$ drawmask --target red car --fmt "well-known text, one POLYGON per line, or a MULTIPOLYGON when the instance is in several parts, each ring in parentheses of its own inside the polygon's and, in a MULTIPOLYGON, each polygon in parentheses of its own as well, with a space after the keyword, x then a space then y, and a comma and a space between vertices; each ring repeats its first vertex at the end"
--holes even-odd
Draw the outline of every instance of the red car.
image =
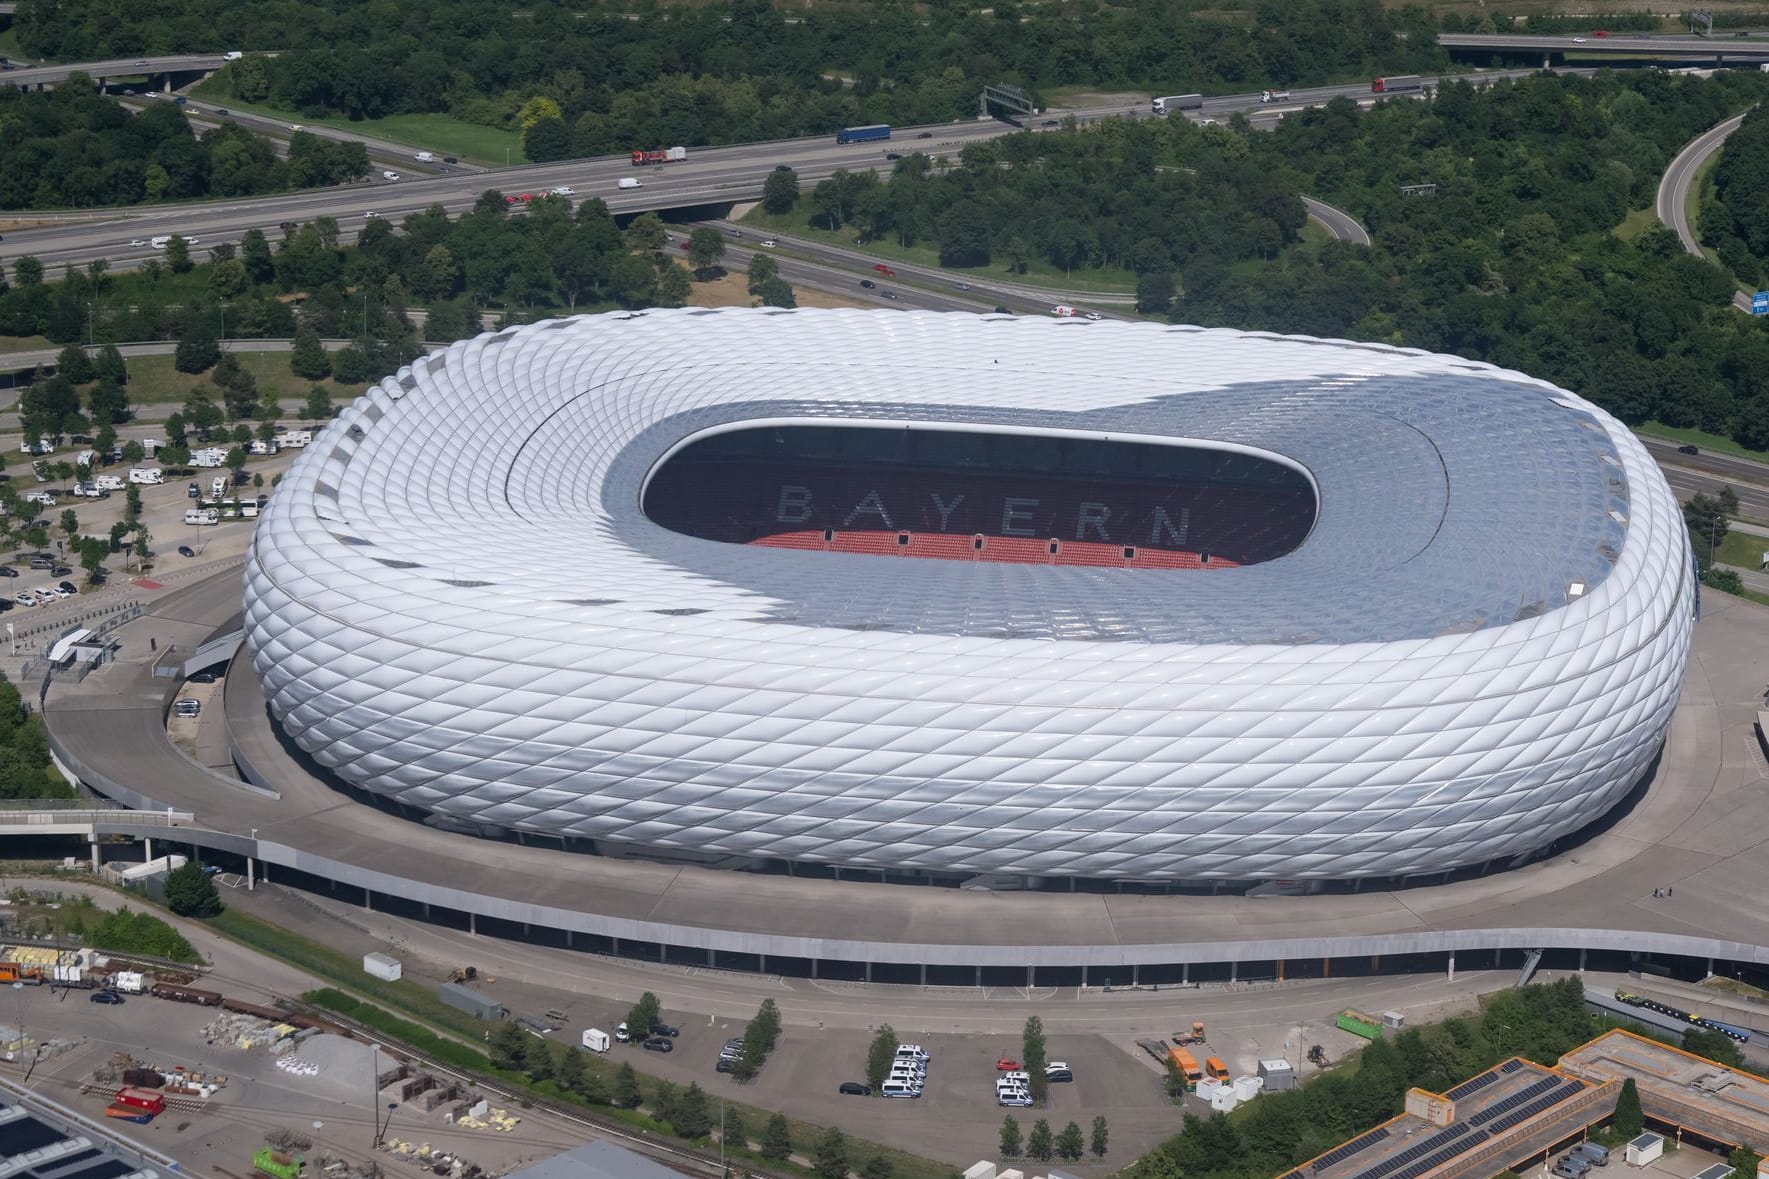
POLYGON ((530 203, 534 198, 531 193, 521 193, 518 199, 523 203, 530 203))
POLYGON ((1000 1058, 997 1063, 997 1069, 1004 1072, 1013 1071, 1019 1071, 1021 1067, 1020 1063, 1009 1058, 1000 1058))
POLYGON ((691 247, 689 242, 685 240, 678 242, 679 248, 685 251, 690 250, 691 247))
POLYGON ((881 263, 873 265, 872 269, 881 274, 890 277, 895 277, 895 271, 887 265, 881 263))
POLYGON ((504 197, 507 206, 512 206, 519 203, 519 199, 515 194, 511 194, 504 197))
POLYGON ((1602 38, 1608 35, 1606 30, 1594 30, 1592 36, 1602 38))

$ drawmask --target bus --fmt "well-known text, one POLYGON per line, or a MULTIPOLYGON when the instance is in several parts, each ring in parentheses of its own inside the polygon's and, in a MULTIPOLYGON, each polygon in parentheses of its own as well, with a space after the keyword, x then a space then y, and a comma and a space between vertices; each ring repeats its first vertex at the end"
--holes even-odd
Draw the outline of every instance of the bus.
POLYGON ((845 144, 889 140, 891 136, 891 125, 878 124, 845 128, 837 132, 837 144, 845 144))

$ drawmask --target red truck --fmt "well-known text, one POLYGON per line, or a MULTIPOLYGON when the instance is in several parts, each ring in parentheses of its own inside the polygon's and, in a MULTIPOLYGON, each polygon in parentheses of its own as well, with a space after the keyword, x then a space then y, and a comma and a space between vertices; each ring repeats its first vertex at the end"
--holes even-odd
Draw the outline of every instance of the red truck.
POLYGON ((631 151, 631 161, 633 166, 640 166, 684 161, 687 155, 685 147, 678 146, 669 148, 648 151, 642 150, 631 151))

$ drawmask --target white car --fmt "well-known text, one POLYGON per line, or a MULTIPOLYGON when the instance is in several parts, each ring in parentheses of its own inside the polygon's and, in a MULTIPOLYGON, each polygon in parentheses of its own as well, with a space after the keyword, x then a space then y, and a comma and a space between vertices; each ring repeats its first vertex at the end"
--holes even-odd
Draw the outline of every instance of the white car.
POLYGON ((132 239, 129 243, 129 247, 136 248, 143 247, 148 245, 148 242, 144 239, 132 239))
POLYGON ((242 51, 228 51, 223 56, 225 61, 235 61, 240 60, 243 56, 242 51))
POLYGON ((58 599, 64 599, 74 596, 76 592, 58 585, 41 592, 46 592, 51 593, 58 599))
POLYGON ((765 248, 776 248, 777 242, 772 239, 765 239, 760 242, 761 246, 765 248))
POLYGON ((39 605, 50 605, 60 600, 59 596, 55 590, 48 588, 43 588, 35 591, 37 601, 39 605))
POLYGON ((1091 321, 1099 321, 1103 319, 1103 314, 1089 310, 1089 312, 1084 313, 1084 318, 1091 321))
POLYGON ((1581 44, 1586 42, 1586 38, 1582 36, 1575 36, 1572 41, 1576 44, 1581 44))
POLYGON ((29 502, 40 504, 46 506, 54 506, 57 502, 56 498, 53 493, 46 491, 33 491, 26 494, 25 499, 29 502))
POLYGON ((575 190, 569 185, 554 187, 551 191, 551 195, 570 196, 575 195, 575 190))
POLYGON ((37 600, 34 591, 25 590, 18 593, 15 597, 15 601, 19 604, 26 607, 33 607, 37 605, 37 600))
POLYGON ((200 238, 193 236, 185 239, 187 246, 194 246, 199 244, 200 238))
POLYGON ((378 219, 381 215, 375 211, 368 211, 363 214, 365 219, 378 219))
POLYGON ((290 124, 288 128, 291 133, 304 131, 304 125, 298 124, 290 124))
POLYGON ((400 179, 399 173, 389 170, 383 171, 383 179, 390 181, 396 181, 400 179))

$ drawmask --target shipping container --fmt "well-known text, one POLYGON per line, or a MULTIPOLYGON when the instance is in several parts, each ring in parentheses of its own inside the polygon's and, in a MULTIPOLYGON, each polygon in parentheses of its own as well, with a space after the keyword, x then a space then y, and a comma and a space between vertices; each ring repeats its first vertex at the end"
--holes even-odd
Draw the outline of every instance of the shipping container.
POLYGON ((402 976, 402 963, 397 959, 382 953, 371 953, 363 955, 363 971, 383 981, 399 981, 402 976))
POLYGON ((496 1020, 504 1018, 505 1010, 501 1003, 461 984, 452 982, 442 984, 438 989, 438 997, 445 1004, 483 1020, 496 1020))
POLYGON ((114 1098, 114 1104, 129 1106, 156 1114, 165 1111, 166 1099, 162 1093, 153 1090, 127 1086, 118 1090, 114 1098))
POLYGON ((152 1112, 131 1106, 119 1104, 112 1104, 105 1109, 105 1116, 144 1125, 150 1123, 156 1115, 152 1112))
POLYGON ((1337 1016, 1335 1023, 1338 1028, 1371 1040, 1383 1038, 1383 1025, 1379 1019, 1353 1009, 1345 1009, 1337 1016))

